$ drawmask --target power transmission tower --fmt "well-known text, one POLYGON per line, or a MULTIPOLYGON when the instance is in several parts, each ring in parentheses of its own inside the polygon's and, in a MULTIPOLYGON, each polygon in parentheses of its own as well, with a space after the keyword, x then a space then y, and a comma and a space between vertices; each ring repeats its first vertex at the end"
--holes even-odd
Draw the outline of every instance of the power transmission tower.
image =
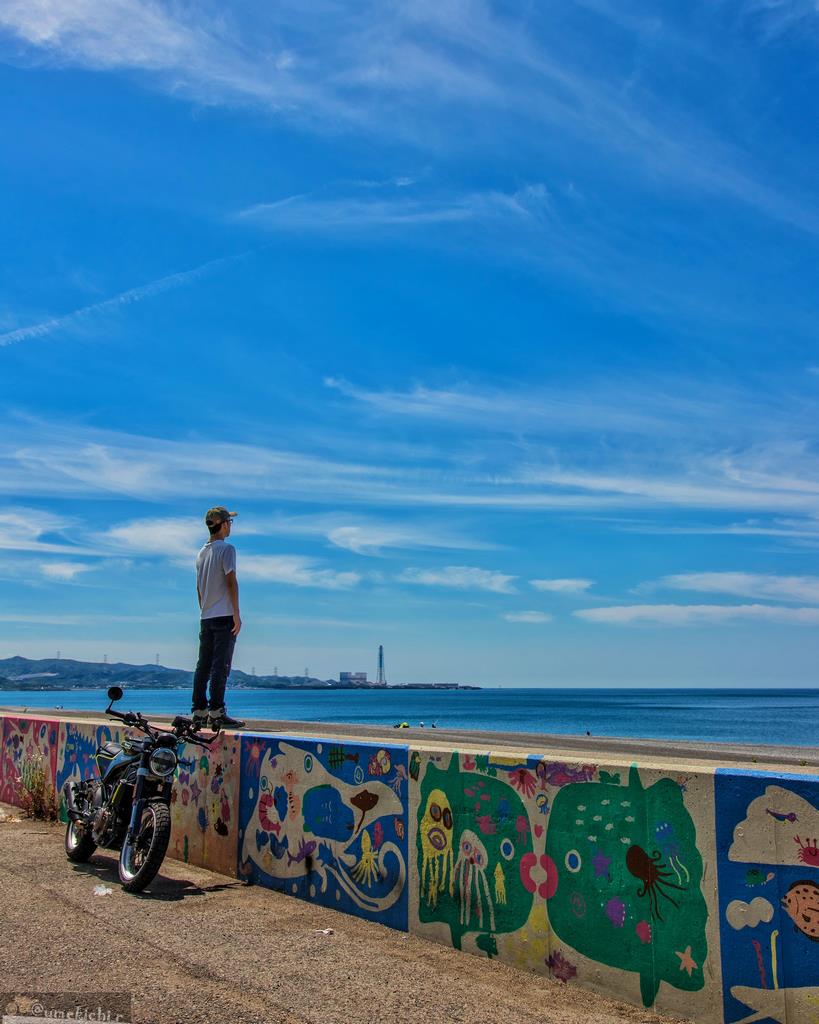
POLYGON ((387 686, 384 663, 384 654, 383 645, 379 645, 378 660, 378 667, 376 685, 379 686, 387 686))
POLYGON ((103 659, 103 663, 106 664, 108 663, 108 658, 107 654, 104 654, 103 659))
POLYGON ((157 653, 155 657, 155 662, 158 667, 160 663, 160 660, 159 653, 157 653))

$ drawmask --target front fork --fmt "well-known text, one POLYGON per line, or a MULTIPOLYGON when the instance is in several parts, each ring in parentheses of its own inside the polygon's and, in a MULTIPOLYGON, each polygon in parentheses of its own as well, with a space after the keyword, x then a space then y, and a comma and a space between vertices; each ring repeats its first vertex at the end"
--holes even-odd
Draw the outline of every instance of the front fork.
MULTIPOLYGON (((142 813, 148 801, 146 794, 146 780, 155 778, 149 770, 146 764, 142 764, 137 772, 137 777, 135 785, 131 815, 126 837, 127 841, 132 845, 136 839, 138 824, 141 820, 142 813)), ((165 803, 170 804, 172 788, 172 780, 159 783, 156 794, 151 794, 151 798, 160 797, 165 803)))

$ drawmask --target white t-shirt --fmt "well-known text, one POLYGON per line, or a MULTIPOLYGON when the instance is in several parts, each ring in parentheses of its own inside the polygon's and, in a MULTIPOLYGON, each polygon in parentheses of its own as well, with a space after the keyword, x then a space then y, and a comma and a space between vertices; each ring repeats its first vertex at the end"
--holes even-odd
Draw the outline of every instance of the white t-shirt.
POLYGON ((236 571, 236 552, 234 547, 222 540, 214 540, 205 544, 199 552, 196 559, 197 584, 201 600, 201 619, 234 615, 234 610, 226 585, 226 574, 236 571))

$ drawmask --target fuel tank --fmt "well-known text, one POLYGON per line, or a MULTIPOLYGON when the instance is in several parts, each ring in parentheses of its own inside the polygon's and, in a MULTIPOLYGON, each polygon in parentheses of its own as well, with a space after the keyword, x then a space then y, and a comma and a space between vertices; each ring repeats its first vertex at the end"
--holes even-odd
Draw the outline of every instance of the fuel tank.
POLYGON ((99 747, 95 757, 101 779, 105 782, 110 782, 117 776, 124 767, 139 759, 141 751, 130 746, 126 747, 119 743, 110 741, 99 747))

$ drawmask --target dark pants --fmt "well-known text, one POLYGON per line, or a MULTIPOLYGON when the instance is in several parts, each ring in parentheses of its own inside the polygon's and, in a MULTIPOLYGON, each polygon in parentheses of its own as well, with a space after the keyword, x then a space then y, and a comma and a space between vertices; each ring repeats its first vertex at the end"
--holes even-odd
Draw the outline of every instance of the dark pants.
POLYGON ((202 710, 208 708, 213 711, 224 708, 224 697, 227 680, 229 675, 236 638, 232 633, 233 623, 233 616, 218 617, 202 619, 200 625, 198 660, 194 676, 193 687, 192 710, 202 710), (208 704, 207 693, 208 681, 210 681, 210 701, 208 704))

